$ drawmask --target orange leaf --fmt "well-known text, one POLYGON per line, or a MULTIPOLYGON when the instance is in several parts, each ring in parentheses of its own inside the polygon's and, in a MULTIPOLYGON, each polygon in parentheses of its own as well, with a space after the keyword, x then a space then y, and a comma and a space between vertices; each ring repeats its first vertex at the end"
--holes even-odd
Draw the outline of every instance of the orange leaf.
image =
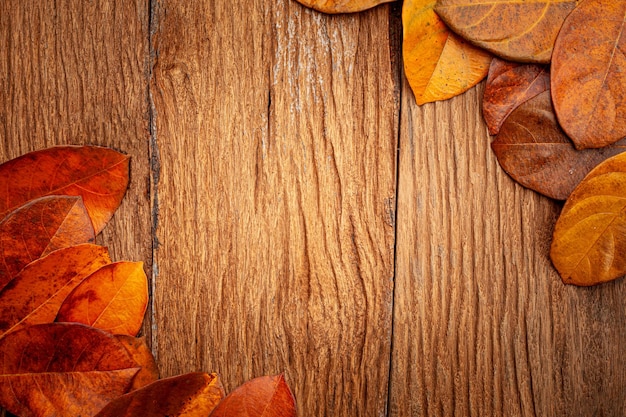
POLYGON ((90 244, 85 244, 67 248, 60 249, 28 265, 11 281, 0 292, 0 337, 28 325, 53 322, 63 301, 72 290, 85 278, 103 266, 109 263, 110 259, 106 248, 90 244))
POLYGON ((499 0, 439 0, 435 10, 451 29, 468 41, 506 59, 522 62, 549 63, 553 47, 558 33, 565 18, 576 6, 580 0, 529 0, 521 1, 499 0))
POLYGON ((436 14, 433 9, 436 0, 404 0, 402 15, 404 35, 403 44, 403 52, 404 66, 407 79, 413 91, 417 104, 421 105, 430 102, 447 99, 463 93, 478 83, 486 76, 491 60, 491 54, 466 43, 448 30, 446 26, 436 14))
POLYGON ((10 281, 24 266, 38 258, 55 250, 83 243, 92 242, 95 237, 91 222, 80 197, 58 196, 49 196, 37 199, 17 209, 4 218, 0 224, 0 289, 10 281))
POLYGON ((615 142, 626 135, 626 59, 623 52, 626 48, 625 20, 626 8, 626 1, 586 0, 571 13, 565 21, 556 42, 552 59, 551 76, 552 96, 557 117, 563 129, 572 140, 577 149, 602 147, 615 142))
POLYGON ((574 190, 568 199, 555 226, 550 254, 553 263, 565 283, 587 286, 613 280, 626 274, 626 153, 622 153, 606 160, 593 169, 574 190))
POLYGON ((217 406, 210 415, 210 417, 290 417, 296 416, 295 400, 282 374, 280 375, 259 377, 249 381, 233 391, 223 400, 217 406))
POLYGON ((135 390, 143 387, 157 380, 158 378, 158 368, 154 357, 150 349, 147 345, 144 337, 138 338, 126 335, 115 335, 116 338, 122 343, 136 363, 141 366, 141 370, 137 374, 133 380, 131 390, 135 390))
POLYGON ((300 3, 307 7, 312 8, 325 13, 333 14, 357 12, 372 8, 380 4, 390 2, 395 0, 296 0, 300 3))
POLYGON ((98 413, 95 417, 162 417, 166 416, 189 417, 206 417, 224 395, 219 379, 216 374, 196 373, 190 373, 157 381, 145 387, 122 396, 114 400, 98 413))
POLYGON ((124 348, 112 335, 80 324, 62 323, 55 323, 27 327, 11 334, 0 340, 0 404, 10 412, 25 417, 66 416, 70 417, 94 415, 110 401, 126 392, 138 369, 124 348))
POLYGON ((118 262, 104 266, 83 281, 66 299, 60 309, 56 320, 60 322, 75 322, 82 323, 116 334, 136 335, 140 329, 147 306, 148 296, 148 285, 142 262, 118 262))
POLYGON ((100 232, 118 207, 127 189, 129 178, 129 157, 110 149, 91 146, 65 146, 51 148, 29 153, 0 165, 0 176, 4 183, 0 188, 0 219, 28 201, 47 195, 69 195, 82 196, 83 202, 90 217, 96 234, 100 232))
POLYGON ((494 135, 498 133, 501 126, 512 111, 525 102, 550 88, 550 76, 547 66, 522 64, 506 61, 495 57, 490 66, 483 98, 483 115, 488 127, 490 134, 494 135))

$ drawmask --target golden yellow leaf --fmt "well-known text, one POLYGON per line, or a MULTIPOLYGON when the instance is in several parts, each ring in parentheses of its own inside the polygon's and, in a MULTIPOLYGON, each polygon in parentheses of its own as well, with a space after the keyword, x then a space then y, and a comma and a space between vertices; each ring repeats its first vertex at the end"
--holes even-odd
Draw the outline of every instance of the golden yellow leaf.
POLYGON ((593 169, 576 188, 567 200, 555 227, 550 255, 553 263, 565 283, 587 286, 613 280, 626 274, 626 153, 622 153, 606 160, 593 169))
POLYGON ((451 32, 433 10, 436 2, 432 0, 404 0, 402 15, 404 36, 403 43, 403 52, 405 73, 414 94, 417 104, 421 105, 430 102, 447 99, 463 93, 481 81, 487 74, 492 57, 489 53, 465 42, 451 32))

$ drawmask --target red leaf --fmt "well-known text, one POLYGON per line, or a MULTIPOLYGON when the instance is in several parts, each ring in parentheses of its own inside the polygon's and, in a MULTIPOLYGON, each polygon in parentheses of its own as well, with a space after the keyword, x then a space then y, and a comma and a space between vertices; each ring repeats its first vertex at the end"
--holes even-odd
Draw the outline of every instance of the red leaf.
POLYGON ((201 373, 191 373, 157 381, 141 389, 129 393, 114 400, 98 413, 96 417, 164 417, 168 416, 187 417, 206 417, 223 397, 224 393, 217 375, 201 373))
POLYGON ((56 251, 28 265, 0 292, 0 338, 8 333, 28 325, 53 322, 65 298, 81 281, 103 266, 109 263, 110 259, 106 248, 89 244, 84 244, 56 251))
POLYGON ((483 115, 491 135, 497 134, 505 120, 513 110, 523 103, 550 88, 550 77, 547 65, 523 64, 506 61, 499 58, 494 58, 490 66, 483 99, 483 115))
POLYGON ((93 241, 95 237, 93 227, 87 212, 80 197, 74 196, 47 196, 32 201, 12 212, 0 222, 0 289, 6 285, 24 266, 40 257, 58 249, 93 241))
POLYGON ((54 323, 28 327, 13 333, 0 340, 0 404, 12 413, 23 417, 66 416, 70 417, 94 415, 110 401, 127 391, 135 374, 139 370, 124 347, 110 334, 80 324, 62 323, 54 323))
POLYGON ((82 196, 84 204, 91 219, 96 235, 100 232, 118 207, 128 186, 129 178, 129 157, 110 149, 91 146, 65 146, 50 148, 26 154, 0 165, 0 178, 3 178, 3 184, 0 188, 0 219, 28 201, 47 195, 67 195, 82 196))
POLYGON ((210 417, 292 417, 296 415, 295 400, 282 374, 280 375, 259 377, 249 381, 233 391, 221 402, 217 406, 210 415, 210 417))

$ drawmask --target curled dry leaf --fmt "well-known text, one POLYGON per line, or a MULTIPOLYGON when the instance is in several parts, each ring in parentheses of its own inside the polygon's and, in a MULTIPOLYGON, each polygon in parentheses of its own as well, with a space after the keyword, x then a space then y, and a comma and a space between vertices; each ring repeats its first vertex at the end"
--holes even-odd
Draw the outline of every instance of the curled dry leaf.
POLYGON ((8 335, 0 341, 0 404, 12 413, 24 417, 66 416, 70 417, 94 415, 110 401, 125 393, 138 369, 126 350, 112 335, 80 324, 54 323, 28 327, 8 335))
POLYGON ((57 249, 94 241, 95 236, 92 224, 80 197, 74 196, 50 196, 37 199, 17 209, 4 218, 0 223, 0 289, 5 285, 25 266, 36 259, 57 249))
POLYGON ((166 416, 189 417, 206 417, 225 395, 217 374, 191 373, 157 381, 138 390, 129 393, 114 400, 98 413, 95 417, 162 417, 166 416))
POLYGON ((147 306, 148 296, 148 285, 142 262, 116 262, 103 267, 88 277, 69 294, 61 306, 56 320, 60 322, 74 322, 86 324, 114 334, 123 334, 135 336, 140 329, 147 306))
POLYGON ((96 235, 100 232, 118 207, 128 186, 129 178, 129 157, 110 149, 91 146, 66 146, 50 148, 29 153, 0 165, 0 176, 3 180, 3 184, 0 188, 0 219, 28 201, 47 195, 70 195, 81 196, 91 219, 96 235))
POLYGON ((11 281, 0 292, 0 337, 29 325, 53 322, 65 298, 82 280, 106 264, 111 262, 106 248, 90 244, 84 244, 68 248, 60 249, 28 265, 11 281))
POLYGON ((626 9, 626 1, 586 0, 570 14, 565 21, 557 39, 552 60, 551 77, 552 95, 557 116, 562 127, 575 144, 578 149, 603 147, 626 136, 626 58, 623 53, 626 48, 626 36, 624 32, 626 9))
POLYGON ((210 417, 296 417, 295 400, 282 374, 280 375, 259 377, 245 383, 236 389, 220 402, 210 415, 210 417))
POLYGON ((464 92, 478 83, 486 76, 491 59, 490 54, 465 42, 449 31, 446 26, 433 10, 436 0, 405 0, 403 4, 402 16, 403 24, 403 57, 406 76, 413 91, 417 104, 421 105, 429 102, 448 99, 464 92))
POLYGON ((395 0, 296 0, 300 3, 307 7, 315 9, 322 12, 332 14, 357 12, 372 8, 380 4, 390 2, 395 0))
POLYGON ((553 263, 560 274, 564 283, 587 286, 609 281, 622 276, 626 273, 626 153, 622 153, 606 160, 593 169, 570 195, 555 226, 550 254, 553 263))
POLYGON ((507 61, 494 57, 490 66, 483 98, 483 115, 491 135, 496 135, 507 117, 521 104, 550 88, 550 77, 548 67, 543 65, 531 64, 521 64, 507 61))
POLYGON ((626 151, 626 139, 611 146, 600 149, 576 150, 571 142, 558 125, 553 110, 548 90, 531 99, 517 108, 505 121, 498 135, 491 146, 502 168, 516 181, 522 185, 554 199, 565 200, 589 171, 602 161, 614 155, 626 151))
POLYGON ((116 339, 125 347, 132 358, 141 368, 134 378, 130 390, 135 390, 143 387, 157 380, 159 375, 158 372, 158 368, 154 357, 150 349, 147 345, 144 337, 138 338, 126 335, 115 335, 116 339))
POLYGON ((556 37, 566 16, 575 8, 579 0, 533 0, 521 1, 499 0, 439 0, 435 10, 454 32, 470 42, 506 59, 520 62, 549 63, 556 37))

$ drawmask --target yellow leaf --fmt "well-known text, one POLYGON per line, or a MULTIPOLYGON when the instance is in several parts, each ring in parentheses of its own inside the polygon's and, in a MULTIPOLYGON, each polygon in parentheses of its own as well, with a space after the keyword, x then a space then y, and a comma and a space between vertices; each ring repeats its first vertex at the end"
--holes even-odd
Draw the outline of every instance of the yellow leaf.
POLYGON ((436 2, 431 0, 405 0, 402 13, 404 35, 403 44, 403 52, 405 72, 416 99, 417 104, 421 105, 430 102, 447 99, 463 93, 481 81, 487 74, 492 57, 490 53, 466 43, 451 32, 433 10, 436 2))
POLYGON ((553 263, 565 283, 587 286, 613 280, 626 274, 626 152, 605 160, 592 170, 570 195, 555 226, 550 254, 553 263))

